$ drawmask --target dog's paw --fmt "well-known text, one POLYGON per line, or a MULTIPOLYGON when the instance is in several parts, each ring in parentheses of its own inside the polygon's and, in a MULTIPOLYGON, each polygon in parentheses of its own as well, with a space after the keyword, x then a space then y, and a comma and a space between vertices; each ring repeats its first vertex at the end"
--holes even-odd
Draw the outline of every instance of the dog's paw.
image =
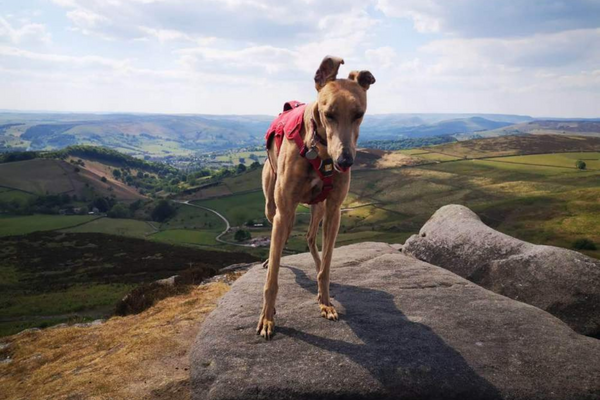
POLYGON ((268 268, 269 260, 268 258, 267 260, 263 262, 262 266, 265 270, 266 269, 268 268))
POLYGON ((334 307, 332 306, 328 306, 321 304, 319 305, 321 312, 321 316, 329 320, 336 321, 338 320, 338 314, 334 307))
POLYGON ((268 320, 268 319, 261 316, 257 328, 256 333, 266 339, 266 340, 270 340, 272 338, 274 330, 274 321, 272 320, 268 320))

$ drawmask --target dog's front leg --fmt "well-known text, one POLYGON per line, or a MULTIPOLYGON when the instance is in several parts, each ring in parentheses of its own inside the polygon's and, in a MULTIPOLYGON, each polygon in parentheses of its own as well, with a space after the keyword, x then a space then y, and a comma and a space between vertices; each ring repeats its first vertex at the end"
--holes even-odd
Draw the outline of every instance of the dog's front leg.
POLYGON ((337 312, 331 303, 329 294, 330 272, 330 267, 334 248, 339 229, 341 216, 340 205, 336 204, 331 204, 328 200, 326 207, 323 231, 323 246, 321 268, 317 276, 318 284, 318 301, 321 313, 324 318, 335 321, 339 318, 337 312))
POLYGON ((282 251, 292 229, 295 208, 288 209, 288 207, 282 209, 278 207, 273 222, 269 257, 268 262, 269 263, 264 291, 263 305, 257 328, 257 333, 268 340, 272 337, 274 329, 274 323, 275 305, 278 288, 278 276, 282 251))

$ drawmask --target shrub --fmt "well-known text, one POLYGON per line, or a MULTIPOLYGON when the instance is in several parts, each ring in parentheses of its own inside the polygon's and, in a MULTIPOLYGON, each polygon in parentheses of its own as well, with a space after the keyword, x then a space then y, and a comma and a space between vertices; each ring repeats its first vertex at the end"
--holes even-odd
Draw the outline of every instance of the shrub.
POLYGON ((111 218, 128 218, 130 215, 130 211, 128 207, 121 203, 116 203, 110 210, 107 215, 111 218))
POLYGON ((580 169, 581 170, 585 170, 587 166, 585 162, 582 160, 577 160, 576 163, 576 168, 580 169))
POLYGON ((157 302, 168 297, 184 294, 189 292, 191 289, 191 285, 173 285, 155 283, 143 284, 134 289, 122 299, 118 301, 115 307, 115 315, 122 316, 140 313, 154 305, 157 302))
POLYGON ((235 236, 234 234, 234 239, 239 242, 247 240, 251 238, 251 233, 248 231, 240 229, 241 230, 236 231, 235 236))
POLYGON ((167 200, 164 199, 159 201, 156 207, 151 211, 151 216, 153 220, 159 222, 163 222, 174 215, 176 212, 176 208, 167 200))
POLYGON ((575 240, 572 245, 572 247, 578 250, 597 250, 597 247, 595 243, 589 239, 585 238, 582 238, 575 240))

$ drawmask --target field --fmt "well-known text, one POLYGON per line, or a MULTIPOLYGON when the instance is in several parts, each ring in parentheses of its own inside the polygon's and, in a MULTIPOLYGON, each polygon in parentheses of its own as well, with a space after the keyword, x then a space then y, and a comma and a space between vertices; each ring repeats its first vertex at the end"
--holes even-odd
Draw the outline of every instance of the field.
POLYGON ((26 234, 37 231, 59 230, 92 221, 99 217, 93 216, 73 216, 51 215, 12 216, 0 216, 0 237, 26 234))
MULTIPOLYGON (((477 158, 443 159, 447 152, 435 148, 389 153, 364 153, 371 157, 368 168, 353 170, 351 191, 343 206, 338 246, 364 241, 403 242, 420 228, 439 207, 448 204, 462 204, 474 210, 485 223, 505 233, 530 242, 572 248, 574 240, 586 238, 600 245, 600 152, 584 151, 566 153, 498 156, 499 152, 515 151, 508 146, 486 151, 481 143, 491 139, 479 141, 477 158), (577 159, 586 160, 589 169, 584 171, 574 168, 577 159), (379 162, 386 159, 385 167, 379 162)), ((177 215, 163 223, 80 216, 45 215, 0 217, 0 313, 0 334, 9 334, 28 327, 53 325, 60 322, 96 318, 109 314, 116 300, 138 283, 184 272, 191 267, 203 268, 226 265, 256 256, 265 258, 269 248, 239 247, 218 242, 214 238, 225 229, 225 223, 212 212, 177 203, 177 215), (221 250, 208 257, 202 247, 221 250)), ((195 201, 194 203, 220 212, 235 226, 245 225, 248 220, 264 221, 264 199, 260 187, 259 170, 224 180, 221 185, 230 195, 195 201)), ((309 208, 299 205, 295 225, 285 249, 286 253, 307 251, 305 236, 309 219, 309 208)), ((254 237, 269 237, 269 226, 249 229, 254 237)), ((1 188, 0 197, 29 195, 1 188)), ((600 250, 583 250, 590 256, 600 258, 600 250)), ((222 238, 234 242, 233 230, 222 238)))
POLYGON ((255 160, 251 159, 250 156, 255 156, 261 164, 264 164, 266 157, 266 152, 263 150, 259 151, 232 151, 222 155, 217 156, 215 160, 225 163, 230 163, 233 165, 243 164, 249 167, 255 160), (240 159, 243 159, 243 162, 240 162, 240 159))
MULTIPOLYGON (((444 161, 402 167, 358 170, 353 172, 351 191, 345 203, 337 246, 368 240, 398 243, 415 233, 438 208, 446 204, 459 203, 474 209, 486 223, 506 233, 531 242, 571 248, 577 238, 587 238, 600 245, 600 206, 597 201, 600 196, 600 170, 595 170, 600 152, 576 152, 538 155, 444 161), (588 164, 588 171, 580 171, 575 168, 576 159, 584 159, 588 164)), ((223 213, 234 226, 243 224, 248 219, 262 219, 264 202, 262 192, 252 192, 196 202, 223 213)), ((309 219, 308 208, 299 207, 294 228, 286 249, 294 251, 306 251, 305 235, 309 219)), ((422 157, 424 152, 420 151, 401 152, 410 157, 422 157)), ((251 230, 253 237, 268 236, 268 232, 251 230)), ((585 251, 589 256, 600 257, 600 251, 585 251)), ((258 180, 248 180, 248 185, 259 185, 258 180)), ((231 234, 224 239, 233 240, 231 234)))
POLYGON ((23 191, 0 187, 0 201, 10 202, 13 201, 27 201, 35 196, 23 191))
MULTIPOLYGON (((375 230, 391 230, 395 232, 416 233, 435 210, 444 205, 453 203, 466 205, 476 211, 488 225, 521 239, 535 243, 553 245, 570 248, 574 240, 585 237, 600 244, 600 203, 600 171, 579 171, 573 167, 565 167, 566 160, 578 159, 581 154, 556 154, 543 156, 544 166, 532 165, 541 161, 538 156, 519 156, 519 164, 486 160, 469 160, 393 170, 365 171, 356 172, 353 177, 352 190, 357 196, 374 200, 380 209, 393 212, 388 219, 374 225, 375 230)), ((586 251, 591 256, 600 257, 600 251, 586 251)))
POLYGON ((213 209, 224 215, 230 222, 233 226, 241 225, 252 219, 256 220, 265 218, 264 211, 264 196, 262 191, 254 191, 254 192, 222 197, 213 199, 194 202, 195 204, 213 209))
POLYGON ((148 222, 129 219, 99 218, 79 226, 62 230, 63 232, 76 233, 103 233, 124 236, 143 238, 155 232, 155 229, 148 222))
POLYGON ((586 164, 586 170, 600 170, 600 152, 586 152, 584 153, 547 154, 524 156, 519 156, 487 159, 490 161, 496 161, 500 162, 530 165, 538 166, 574 169, 577 160, 583 160, 586 164))
POLYGON ((600 151, 600 137, 590 137, 567 135, 516 135, 514 136, 505 136, 455 142, 420 149, 410 150, 415 152, 419 150, 423 152, 437 152, 461 158, 471 158, 494 157, 520 155, 541 154, 564 152, 600 151))
POLYGON ((37 232, 26 236, 0 238, 0 336, 12 334, 29 327, 47 326, 62 322, 94 319, 111 315, 116 302, 134 287, 143 282, 149 282, 179 274, 193 274, 197 276, 211 276, 219 268, 235 263, 254 261, 254 257, 244 253, 207 251, 185 246, 173 246, 168 244, 119 236, 91 233, 37 232))

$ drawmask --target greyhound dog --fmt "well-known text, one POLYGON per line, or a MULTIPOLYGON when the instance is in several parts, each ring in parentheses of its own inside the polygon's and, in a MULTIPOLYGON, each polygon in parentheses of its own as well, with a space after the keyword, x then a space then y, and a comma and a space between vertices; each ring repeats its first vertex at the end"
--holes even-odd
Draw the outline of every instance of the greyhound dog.
POLYGON ((338 68, 345 62, 340 58, 328 56, 323 59, 314 77, 318 100, 305 106, 303 113, 298 115, 297 137, 293 141, 286 135, 281 139, 279 149, 269 143, 269 131, 267 135, 267 148, 268 160, 262 170, 262 186, 266 200, 265 213, 272 226, 269 258, 265 263, 268 267, 264 293, 263 305, 256 332, 269 341, 274 331, 275 302, 278 290, 278 276, 283 248, 289 237, 294 223, 296 210, 299 203, 310 204, 311 215, 307 238, 308 246, 315 263, 318 285, 318 303, 321 315, 328 320, 336 321, 339 317, 329 297, 329 278, 332 256, 340 224, 341 214, 340 208, 348 192, 350 183, 350 168, 354 161, 359 130, 367 105, 367 90, 376 80, 369 71, 352 71, 346 79, 337 79, 338 68), (324 218, 322 260, 317 247, 316 238, 320 223, 324 218), (324 169, 315 166, 315 160, 328 168, 324 169))

